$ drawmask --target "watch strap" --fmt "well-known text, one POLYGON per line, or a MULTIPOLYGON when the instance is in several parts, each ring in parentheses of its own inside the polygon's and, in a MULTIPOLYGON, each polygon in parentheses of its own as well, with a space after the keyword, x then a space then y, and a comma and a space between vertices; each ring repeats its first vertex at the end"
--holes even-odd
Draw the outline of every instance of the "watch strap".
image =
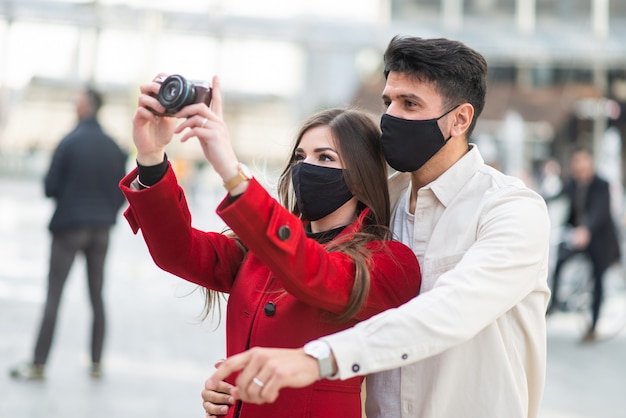
POLYGON ((233 177, 229 179, 223 183, 224 188, 229 192, 231 191, 245 181, 250 180, 251 176, 245 173, 248 171, 241 163, 238 166, 238 173, 233 177))
POLYGON ((308 343, 304 345, 304 352, 317 360, 320 373, 320 378, 325 378, 333 376, 333 370, 331 356, 331 351, 330 347, 326 342, 319 340, 315 340, 308 343))

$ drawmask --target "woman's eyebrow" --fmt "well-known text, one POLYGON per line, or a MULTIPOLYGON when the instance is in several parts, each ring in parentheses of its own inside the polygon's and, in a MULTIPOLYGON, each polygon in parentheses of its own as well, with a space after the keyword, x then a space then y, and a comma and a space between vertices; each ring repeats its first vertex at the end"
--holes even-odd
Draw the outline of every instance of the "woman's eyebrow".
POLYGON ((334 149, 330 147, 321 147, 319 148, 315 148, 314 151, 317 152, 331 151, 337 154, 339 153, 334 149))

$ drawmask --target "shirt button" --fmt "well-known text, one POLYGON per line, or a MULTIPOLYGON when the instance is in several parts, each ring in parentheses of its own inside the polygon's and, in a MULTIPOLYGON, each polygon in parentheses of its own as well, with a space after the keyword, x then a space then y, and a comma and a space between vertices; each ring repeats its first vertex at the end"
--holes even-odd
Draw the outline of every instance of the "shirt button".
POLYGON ((404 354, 400 357, 404 360, 407 360, 408 358, 408 354, 404 354))
POLYGON ((281 241, 285 241, 290 237, 291 233, 289 226, 283 225, 278 230, 278 237, 281 241))
POLYGON ((271 301, 267 303, 264 308, 264 312, 266 316, 271 317, 275 315, 276 311, 276 305, 271 301))
POLYGON ((352 370, 355 374, 356 373, 360 370, 360 366, 357 364, 353 364, 352 366, 352 370))

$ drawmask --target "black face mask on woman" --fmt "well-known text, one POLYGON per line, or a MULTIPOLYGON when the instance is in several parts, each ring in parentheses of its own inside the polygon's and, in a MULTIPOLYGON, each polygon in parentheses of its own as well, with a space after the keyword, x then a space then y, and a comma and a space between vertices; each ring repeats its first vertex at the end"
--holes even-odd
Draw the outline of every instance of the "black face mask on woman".
POLYGON ((351 199, 353 195, 347 187, 343 175, 343 169, 319 166, 312 164, 302 162, 292 166, 292 183, 293 185, 298 207, 304 218, 310 221, 316 221, 330 214, 351 199))
POLYGON ((451 136, 445 139, 438 125, 437 121, 458 107, 456 106, 437 118, 425 120, 408 120, 399 118, 386 114, 382 116, 380 125, 381 129, 381 143, 385 157, 389 165, 397 171, 406 172, 416 171, 420 168, 447 143, 451 136))

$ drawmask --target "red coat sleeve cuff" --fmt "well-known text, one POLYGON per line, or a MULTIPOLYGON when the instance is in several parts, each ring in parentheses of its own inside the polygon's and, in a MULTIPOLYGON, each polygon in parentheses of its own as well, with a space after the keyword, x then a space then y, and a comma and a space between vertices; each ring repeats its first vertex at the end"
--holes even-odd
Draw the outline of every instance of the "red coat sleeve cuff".
MULTIPOLYGON (((125 210, 123 214, 130 226, 134 234, 137 234, 141 226, 139 219, 135 213, 135 208, 152 208, 157 207, 164 193, 170 193, 172 188, 179 189, 176 177, 169 162, 168 163, 168 170, 162 179, 148 189, 138 189, 132 186, 138 175, 138 170, 136 167, 120 181, 119 187, 129 203, 129 207, 125 210)), ((180 198, 184 199, 182 193, 180 198)))

